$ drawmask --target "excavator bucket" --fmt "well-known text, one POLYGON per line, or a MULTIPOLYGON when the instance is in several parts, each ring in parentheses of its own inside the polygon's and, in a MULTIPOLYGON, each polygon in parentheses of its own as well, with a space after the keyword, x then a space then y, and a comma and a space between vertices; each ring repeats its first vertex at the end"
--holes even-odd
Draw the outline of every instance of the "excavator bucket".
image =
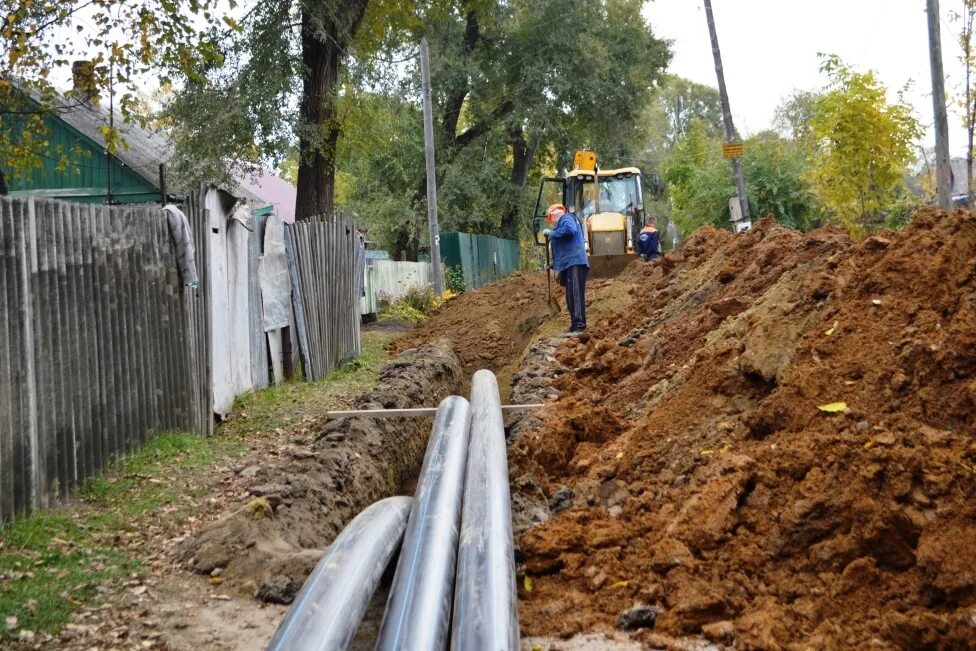
POLYGON ((588 278, 610 278, 615 277, 621 273, 629 264, 638 258, 634 255, 630 254, 622 255, 598 256, 590 256, 589 259, 590 268, 588 278))
POLYGON ((590 276, 597 278, 615 277, 632 261, 636 258, 632 251, 628 252, 628 243, 629 229, 627 223, 627 217, 623 214, 615 212, 602 212, 591 216, 587 223, 587 236, 589 252, 590 276))

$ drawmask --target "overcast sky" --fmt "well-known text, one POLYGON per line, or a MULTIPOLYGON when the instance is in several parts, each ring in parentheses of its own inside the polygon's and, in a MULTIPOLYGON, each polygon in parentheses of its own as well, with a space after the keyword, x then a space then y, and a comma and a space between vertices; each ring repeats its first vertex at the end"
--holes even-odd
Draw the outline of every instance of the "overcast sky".
MULTIPOLYGON (((749 135, 770 127, 775 109, 783 97, 795 90, 818 90, 827 81, 819 71, 819 52, 836 54, 859 71, 874 69, 892 94, 910 80, 915 82, 907 97, 915 109, 916 116, 928 130, 924 139, 926 146, 933 146, 931 84, 925 4, 924 0, 712 0, 734 121, 739 130, 749 135)), ((717 85, 702 0, 652 0, 643 10, 657 36, 673 40, 674 57, 670 72, 703 84, 717 85)), ((958 24, 949 21, 948 13, 963 1, 942 1, 942 40, 948 93, 962 92, 963 69, 958 60, 958 24)), ((950 105, 950 152, 955 156, 965 153, 965 131, 959 111, 950 105)))

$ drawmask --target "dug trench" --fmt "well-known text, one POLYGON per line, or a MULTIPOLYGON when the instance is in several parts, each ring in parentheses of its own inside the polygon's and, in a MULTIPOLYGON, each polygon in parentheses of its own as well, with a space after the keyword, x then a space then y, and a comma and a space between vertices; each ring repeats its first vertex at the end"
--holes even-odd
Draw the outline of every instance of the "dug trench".
MULTIPOLYGON (((361 417, 332 421, 324 425, 312 445, 292 450, 288 458, 260 466, 248 487, 249 499, 234 511, 209 524, 182 543, 177 553, 181 561, 195 572, 217 577, 225 587, 273 603, 290 603, 326 547, 350 520, 367 506, 380 499, 402 493, 419 472, 433 419, 370 419, 361 417)), ((404 408, 435 405, 446 396, 457 393, 462 383, 460 365, 449 341, 443 339, 406 352, 382 370, 377 387, 354 401, 352 409, 404 408)))

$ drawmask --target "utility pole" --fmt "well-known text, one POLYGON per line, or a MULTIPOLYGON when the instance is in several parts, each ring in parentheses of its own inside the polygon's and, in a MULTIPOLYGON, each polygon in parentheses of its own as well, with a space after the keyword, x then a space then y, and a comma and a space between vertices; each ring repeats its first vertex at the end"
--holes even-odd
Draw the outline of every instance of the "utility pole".
POLYGON ((935 126, 935 139, 937 194, 939 206, 944 210, 951 209, 951 171, 949 153, 947 113, 945 95, 941 43, 939 0, 927 0, 927 7, 932 86, 935 126))
POLYGON ((442 295, 445 288, 440 255, 437 207, 436 172, 434 150, 434 141, 432 113, 430 71, 428 45, 426 39, 422 39, 420 47, 423 93, 423 110, 428 212, 428 218, 431 262, 434 279, 434 288, 438 296, 442 295))
MULTIPOLYGON (((724 77, 724 72, 711 4, 711 0, 704 0, 705 11, 709 30, 722 108, 726 139, 726 143, 735 143, 737 139, 732 117, 728 95, 724 77)), ((751 219, 740 157, 735 155, 732 159, 732 163, 736 186, 743 221, 748 223, 751 219)))

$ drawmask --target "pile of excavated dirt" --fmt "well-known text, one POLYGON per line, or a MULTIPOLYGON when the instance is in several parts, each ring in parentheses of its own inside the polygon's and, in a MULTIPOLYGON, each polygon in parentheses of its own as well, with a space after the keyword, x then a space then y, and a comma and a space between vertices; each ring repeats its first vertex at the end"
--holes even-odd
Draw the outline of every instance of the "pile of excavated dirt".
MULTIPOLYGON (((225 518, 214 522, 181 545, 179 556, 192 570, 214 576, 265 601, 289 604, 324 550, 352 518, 373 502, 402 492, 419 472, 433 419, 372 419, 360 417, 329 422, 313 443, 291 450, 287 458, 255 469, 249 502, 225 518)), ((352 409, 410 408, 435 403, 459 390, 462 383, 461 368, 448 340, 444 339, 402 355, 382 369, 377 387, 354 401, 352 409)))
MULTIPOLYGON (((525 635, 563 636, 618 628, 620 614, 640 604, 654 607, 658 617, 636 637, 660 646, 670 638, 702 635, 718 645, 762 649, 849 648, 972 648, 976 632, 976 220, 970 213, 920 212, 910 227, 853 244, 841 231, 826 229, 803 235, 764 219, 747 235, 704 229, 659 263, 631 265, 616 282, 629 285, 630 303, 577 338, 564 339, 548 358, 557 373, 545 377, 538 368, 517 374, 513 394, 558 395, 552 405, 515 433, 511 449, 514 503, 536 505, 519 537, 521 568, 531 582, 520 582, 520 621, 525 635)), ((476 329, 479 317, 461 314, 476 329)))
MULTIPOLYGON (((548 317, 546 277, 542 272, 530 273, 518 273, 475 290, 465 292, 447 302, 418 327, 388 346, 394 352, 400 352, 440 337, 446 337, 452 340, 467 382, 478 369, 489 369, 497 373, 507 365, 517 361, 536 330, 548 317)), ((562 290, 554 280, 553 293, 564 303, 562 290)))

